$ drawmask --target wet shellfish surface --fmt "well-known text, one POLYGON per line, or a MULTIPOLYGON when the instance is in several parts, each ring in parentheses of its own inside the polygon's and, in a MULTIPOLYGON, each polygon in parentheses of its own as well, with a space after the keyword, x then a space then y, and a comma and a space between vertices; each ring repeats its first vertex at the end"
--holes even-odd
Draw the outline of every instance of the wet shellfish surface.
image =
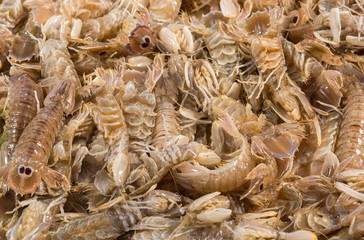
POLYGON ((301 1, 221 0, 3 0, 0 4, 0 134, 0 227, 0 239, 313 239, 358 239, 364 236, 364 89, 363 24, 364 4, 360 1, 305 0, 301 1))

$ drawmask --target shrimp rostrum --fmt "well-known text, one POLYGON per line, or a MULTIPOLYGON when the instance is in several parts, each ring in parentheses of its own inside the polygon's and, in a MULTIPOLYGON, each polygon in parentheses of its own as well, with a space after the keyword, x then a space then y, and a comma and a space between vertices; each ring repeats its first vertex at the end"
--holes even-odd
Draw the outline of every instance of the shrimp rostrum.
POLYGON ((65 191, 69 189, 69 183, 65 176, 54 170, 46 166, 57 133, 62 123, 64 113, 69 112, 73 109, 74 105, 75 88, 70 81, 66 80, 61 82, 49 93, 44 102, 46 106, 41 109, 24 130, 16 146, 10 163, 0 168, 0 178, 5 181, 8 187, 21 194, 34 193, 36 189, 40 184, 42 178, 49 187, 55 188, 59 183, 65 191))

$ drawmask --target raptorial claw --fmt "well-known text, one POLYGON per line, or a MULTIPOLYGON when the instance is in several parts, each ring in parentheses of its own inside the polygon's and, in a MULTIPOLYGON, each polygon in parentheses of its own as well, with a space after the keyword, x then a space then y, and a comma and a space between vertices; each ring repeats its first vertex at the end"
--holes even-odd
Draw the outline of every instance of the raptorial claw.
POLYGON ((246 178, 246 180, 250 180, 250 185, 248 189, 242 196, 240 199, 242 199, 246 197, 251 194, 255 194, 263 190, 268 185, 272 178, 271 177, 273 173, 271 171, 267 165, 263 163, 261 163, 255 167, 252 171, 250 171, 246 178))
POLYGON ((48 186, 52 188, 56 188, 60 185, 63 189, 63 190, 68 191, 70 190, 70 185, 68 179, 62 174, 48 167, 44 167, 42 170, 42 178, 48 186))

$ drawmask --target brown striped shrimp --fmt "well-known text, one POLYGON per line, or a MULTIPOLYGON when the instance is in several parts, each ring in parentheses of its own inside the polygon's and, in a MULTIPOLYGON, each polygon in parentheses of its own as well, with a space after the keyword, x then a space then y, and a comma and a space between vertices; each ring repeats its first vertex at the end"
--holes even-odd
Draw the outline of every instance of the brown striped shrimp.
POLYGON ((364 162, 363 158, 364 154, 363 140, 363 129, 364 119, 363 121, 364 95, 363 74, 352 65, 343 65, 341 69, 345 77, 345 81, 344 81, 346 105, 344 111, 344 117, 341 124, 337 141, 335 152, 340 162, 342 162, 350 158, 351 159, 346 168, 360 169, 364 169, 364 162))
POLYGON ((9 115, 6 121, 6 125, 5 125, 8 142, 8 153, 10 159, 19 139, 24 129, 37 113, 38 110, 42 107, 41 105, 43 102, 43 94, 41 89, 28 75, 22 74, 16 74, 9 78, 10 82, 9 93, 7 103, 8 101, 8 107, 9 115))
MULTIPOLYGON (((229 115, 239 131, 239 132, 249 139, 253 136, 258 134, 262 132, 263 125, 266 125, 267 121, 264 116, 265 115, 258 116, 254 113, 250 104, 248 104, 245 106, 239 101, 229 97, 222 95, 223 96, 212 98, 211 100, 212 104, 212 108, 214 115, 213 119, 217 119, 219 117, 223 117, 225 113, 229 115)), ((212 130, 214 130, 214 126, 212 126, 212 130)))
POLYGON ((0 175, 7 185, 17 193, 23 194, 30 193, 34 193, 36 189, 40 184, 42 178, 49 187, 55 188, 59 183, 65 191, 69 189, 69 184, 65 176, 46 166, 57 133, 62 123, 64 113, 69 112, 73 109, 74 105, 75 88, 71 81, 66 80, 57 84, 47 96, 44 102, 45 105, 30 122, 23 132, 14 151, 11 162, 0 169, 0 175))
POLYGON ((182 135, 186 136, 192 141, 196 140, 195 136, 197 128, 197 124, 208 124, 212 121, 208 120, 204 120, 208 115, 205 113, 199 111, 200 100, 198 98, 198 92, 193 88, 194 84, 191 80, 194 73, 189 60, 184 54, 175 54, 170 57, 168 64, 168 72, 172 79, 176 84, 180 91, 181 98, 182 98, 178 112, 179 123, 182 135))
POLYGON ((217 120, 227 134, 231 136, 232 140, 232 144, 236 150, 226 155, 228 159, 224 159, 218 168, 213 170, 207 168, 195 162, 184 162, 173 168, 173 173, 177 183, 190 190, 201 193, 210 193, 215 191, 226 192, 234 190, 242 186, 247 181, 246 176, 255 166, 255 161, 250 152, 250 145, 247 140, 239 131, 231 118, 227 115, 223 120, 217 120))
POLYGON ((180 215, 180 208, 178 203, 180 203, 182 198, 178 195, 171 192, 159 190, 152 190, 146 194, 142 199, 139 195, 131 199, 138 199, 125 201, 123 197, 119 197, 102 205, 98 209, 94 209, 94 211, 98 210, 99 212, 95 214, 91 214, 87 216, 73 220, 58 228, 56 232, 53 234, 52 239, 65 239, 75 237, 82 239, 107 239, 116 238, 120 235, 131 230, 135 230, 138 229, 138 223, 147 216, 151 215, 153 216, 157 213, 161 215, 165 214, 168 216, 171 214, 180 215))

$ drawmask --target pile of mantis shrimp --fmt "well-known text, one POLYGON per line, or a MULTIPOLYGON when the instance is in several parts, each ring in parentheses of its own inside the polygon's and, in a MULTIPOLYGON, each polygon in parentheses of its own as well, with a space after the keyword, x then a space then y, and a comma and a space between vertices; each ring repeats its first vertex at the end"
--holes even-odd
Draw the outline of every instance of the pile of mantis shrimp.
POLYGON ((364 235, 364 39, 364 2, 359 0, 49 0, 0 0, 0 239, 20 240, 61 239, 132 239, 136 240, 163 239, 221 239, 340 240, 361 239, 364 235))

